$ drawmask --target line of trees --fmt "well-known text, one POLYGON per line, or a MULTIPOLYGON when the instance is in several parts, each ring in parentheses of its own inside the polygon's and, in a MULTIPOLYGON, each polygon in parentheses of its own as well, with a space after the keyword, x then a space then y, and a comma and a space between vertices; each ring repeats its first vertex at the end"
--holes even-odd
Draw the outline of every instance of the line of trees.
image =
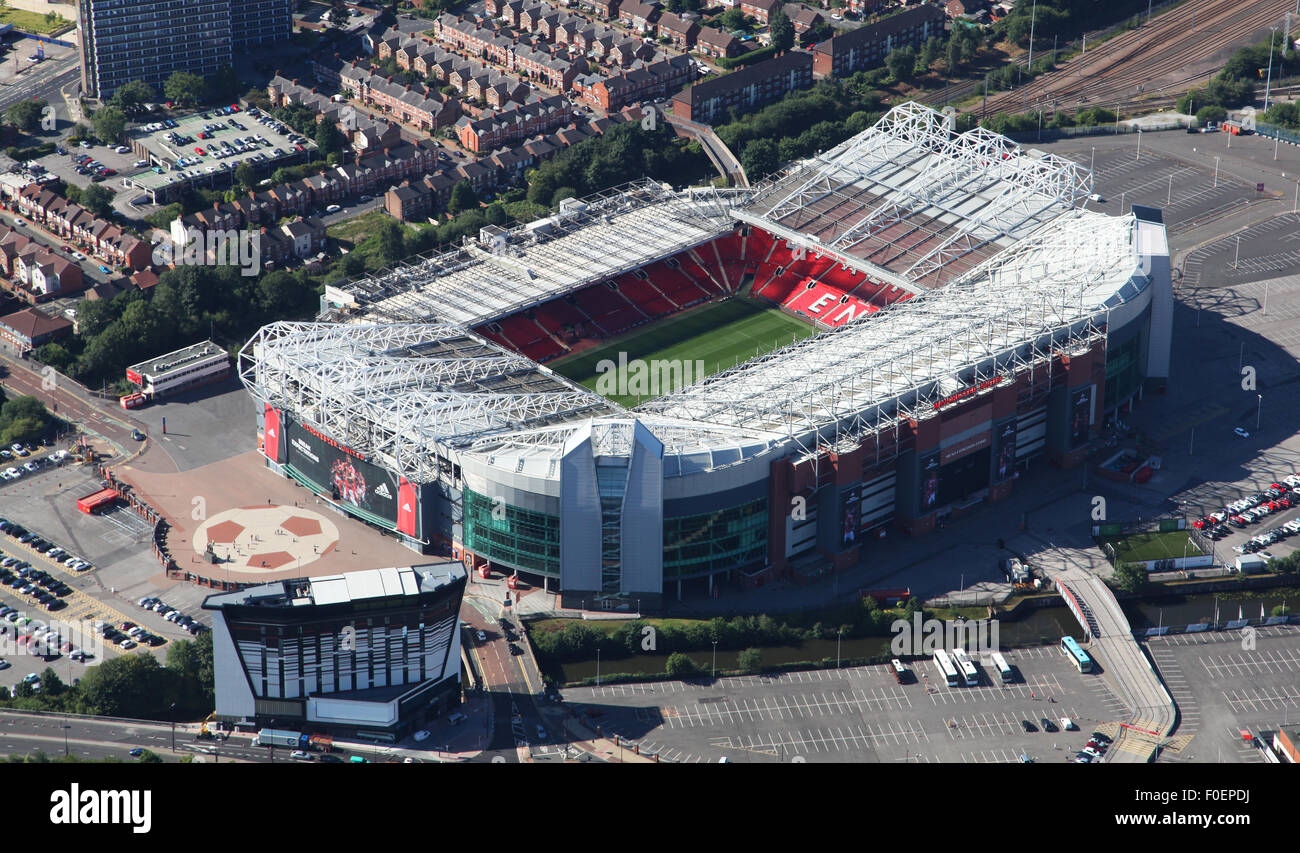
POLYGON ((214 709, 214 682, 211 634, 206 632, 194 640, 175 640, 168 646, 165 667, 150 653, 126 654, 109 658, 90 668, 77 684, 64 683, 53 667, 47 667, 41 675, 41 691, 35 693, 30 684, 20 683, 12 690, 0 687, 0 707, 79 714, 162 720, 202 719, 214 709))
POLYGON ((540 656, 556 662, 591 660, 599 650, 603 658, 616 659, 634 656, 642 652, 648 627, 654 627, 655 653, 680 653, 712 650, 715 640, 719 649, 730 650, 797 645, 807 640, 831 639, 841 635, 845 639, 887 635, 896 618, 909 618, 920 606, 919 601, 911 600, 902 612, 882 610, 873 599, 868 599, 831 610, 806 614, 791 613, 778 620, 766 614, 716 618, 706 621, 665 621, 652 624, 639 620, 623 623, 617 630, 607 635, 581 622, 569 622, 559 630, 548 630, 544 622, 530 630, 530 638, 540 656))
POLYGON ((83 300, 78 306, 78 333, 62 342, 47 344, 35 350, 35 358, 91 386, 122 381, 122 370, 129 364, 210 337, 243 342, 265 323, 313 312, 318 304, 319 287, 306 273, 274 270, 255 276, 243 276, 234 266, 181 266, 164 271, 151 296, 133 288, 109 300, 83 300))

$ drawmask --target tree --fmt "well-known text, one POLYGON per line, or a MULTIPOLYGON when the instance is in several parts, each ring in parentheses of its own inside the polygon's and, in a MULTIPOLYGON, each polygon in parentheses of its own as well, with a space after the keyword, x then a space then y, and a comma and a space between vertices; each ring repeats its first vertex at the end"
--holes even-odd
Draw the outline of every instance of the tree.
POLYGON ((403 226, 391 219, 387 219, 380 224, 375 234, 376 250, 379 257, 387 264, 392 264, 406 256, 403 238, 403 226))
POLYGON ((959 69, 964 58, 963 43, 961 39, 954 37, 949 39, 948 43, 946 64, 947 63, 949 77, 952 77, 959 69))
POLYGON ((752 179, 760 178, 774 171, 780 165, 779 148, 770 137, 750 140, 741 151, 740 159, 747 175, 752 179))
POLYGON ((738 654, 737 663, 739 669, 743 672, 749 674, 758 672, 761 668, 761 650, 752 647, 743 650, 738 654))
POLYGON ((103 217, 108 217, 112 210, 113 192, 101 185, 92 183, 82 190, 80 204, 98 216, 103 217))
POLYGON ((1114 574, 1114 579, 1117 585, 1122 591, 1135 594, 1141 592, 1145 587, 1148 581, 1147 572, 1144 566, 1139 563, 1124 563, 1117 568, 1114 574))
POLYGON ((126 123, 126 115, 116 107, 106 106, 95 112, 92 117, 92 123, 98 136, 107 143, 114 143, 118 140, 125 129, 126 123))
POLYGON ((500 226, 504 226, 508 220, 506 212, 502 203, 498 202, 490 203, 484 212, 485 217, 489 224, 500 226))
POLYGON ((40 127, 40 122, 48 103, 42 99, 20 100, 9 107, 6 113, 9 122, 23 132, 32 133, 40 127))
POLYGON ((737 5, 727 10, 721 15, 720 20, 721 26, 727 30, 740 30, 746 28, 746 16, 742 9, 737 5))
POLYGON ((692 659, 683 653, 674 651, 667 659, 665 666, 665 672, 670 676, 679 678, 688 677, 697 673, 698 668, 692 659))
POLYGON ((338 28, 342 28, 347 24, 349 17, 348 10, 346 4, 343 0, 334 0, 328 13, 327 17, 331 24, 338 28))
POLYGON ((925 42, 919 58, 919 63, 927 72, 938 58, 940 49, 940 41, 937 36, 933 36, 925 42))
POLYGON ((178 71, 168 77, 164 85, 164 94, 171 101, 189 105, 200 103, 205 99, 207 87, 203 78, 193 73, 178 71))
POLYGON ((343 141, 342 137, 333 121, 325 119, 318 123, 315 135, 315 141, 319 149, 326 154, 335 153, 341 150, 343 141))
POLYGON ((247 161, 243 161, 235 168, 235 179, 246 189, 252 189, 258 181, 256 169, 247 161))
POLYGON ((156 91, 148 84, 138 79, 124 84, 116 89, 109 102, 120 109, 127 110, 152 101, 156 99, 156 91))
POLYGON ((477 195, 468 181, 462 180, 453 186, 448 205, 448 210, 453 216, 465 211, 477 208, 479 203, 477 195))
POLYGON ((793 24, 782 9, 777 8, 770 17, 769 24, 772 47, 779 51, 787 50, 793 46, 795 37, 793 24))
POLYGON ((913 48, 907 46, 893 49, 886 57, 886 64, 892 78, 897 81, 908 80, 913 76, 916 63, 916 53, 913 48))
MULTIPOLYGON (((1207 105, 1199 109, 1196 114, 1196 118, 1203 125, 1213 122, 1220 122, 1227 118, 1228 113, 1222 106, 1216 105, 1207 105)), ((1290 106, 1294 109, 1294 105, 1287 104, 1290 106)))

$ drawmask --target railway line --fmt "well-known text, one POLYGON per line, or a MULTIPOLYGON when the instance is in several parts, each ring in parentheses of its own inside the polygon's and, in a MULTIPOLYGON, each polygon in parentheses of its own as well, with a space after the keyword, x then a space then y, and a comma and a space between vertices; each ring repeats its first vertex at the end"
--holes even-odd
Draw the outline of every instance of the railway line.
MULTIPOLYGON (((1294 0, 1257 0, 1248 4, 1236 0, 1194 0, 1153 18, 1139 29, 1125 32, 1062 65, 1059 70, 1042 76, 1014 90, 989 95, 987 113, 1028 111, 1058 107, 1105 106, 1140 100, 1144 103, 1174 102, 1178 93, 1208 80, 1219 67, 1215 56, 1231 45, 1249 43, 1252 35, 1274 24, 1281 25, 1287 11, 1294 11, 1294 0)), ((1300 18, 1292 26, 1300 27, 1300 18)))

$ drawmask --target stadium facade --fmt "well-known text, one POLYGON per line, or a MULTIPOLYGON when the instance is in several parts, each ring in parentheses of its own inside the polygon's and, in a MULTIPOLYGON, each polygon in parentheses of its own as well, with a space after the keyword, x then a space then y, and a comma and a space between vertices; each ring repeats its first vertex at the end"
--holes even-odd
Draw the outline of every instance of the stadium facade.
POLYGON ((241 377, 260 405, 259 437, 269 467, 418 549, 449 555, 472 570, 505 572, 560 592, 564 606, 653 611, 689 590, 710 593, 719 579, 750 585, 855 565, 891 529, 918 536, 984 502, 1002 501, 1031 464, 1079 465, 1102 425, 1168 378, 1173 304, 1165 233, 1159 210, 1140 208, 1119 218, 1086 210, 1092 175, 1075 164, 979 129, 956 135, 944 115, 907 103, 839 146, 748 189, 673 189, 646 181, 564 206, 553 217, 508 231, 490 228, 455 250, 329 290, 318 323, 273 323, 241 351, 241 377), (627 409, 559 375, 542 362, 703 302, 737 298, 762 299, 816 325, 819 333, 627 409))

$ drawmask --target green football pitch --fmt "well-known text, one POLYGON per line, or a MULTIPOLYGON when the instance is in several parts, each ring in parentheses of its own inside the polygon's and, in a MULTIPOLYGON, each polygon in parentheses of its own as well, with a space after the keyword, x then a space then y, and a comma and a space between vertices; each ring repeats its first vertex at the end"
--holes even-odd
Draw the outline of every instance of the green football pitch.
MULTIPOLYGON (((756 300, 737 297, 720 302, 707 304, 647 325, 597 347, 551 362, 546 366, 596 392, 602 373, 596 368, 603 359, 618 365, 622 352, 627 363, 639 360, 653 371, 662 369, 659 365, 676 362, 690 372, 693 382, 814 333, 812 325, 756 300), (697 376, 695 364, 702 361, 703 373, 697 376)), ((624 382, 623 389, 629 393, 606 393, 606 398, 630 407, 672 390, 652 381, 647 393, 637 393, 635 383, 624 382)))

